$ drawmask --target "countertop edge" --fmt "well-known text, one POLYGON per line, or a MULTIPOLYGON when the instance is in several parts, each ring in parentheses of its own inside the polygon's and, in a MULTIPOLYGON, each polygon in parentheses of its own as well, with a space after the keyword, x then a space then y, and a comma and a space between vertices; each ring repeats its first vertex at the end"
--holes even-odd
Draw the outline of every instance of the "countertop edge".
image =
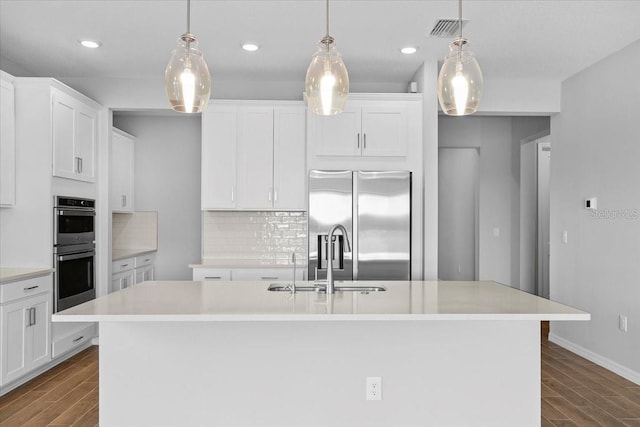
POLYGON ((4 275, 5 273, 0 274, 0 284, 6 284, 38 277, 47 275, 55 272, 55 269, 50 267, 42 268, 37 267, 31 268, 4 268, 0 269, 1 270, 15 270, 15 272, 10 274, 4 275))
POLYGON ((342 314, 328 315, 304 315, 270 314, 256 315, 230 314, 226 315, 220 314, 173 314, 143 315, 121 314, 95 315, 62 315, 54 314, 52 318, 53 322, 257 322, 302 321, 300 322, 319 321, 389 321, 393 322, 404 321, 550 321, 588 321, 592 316, 588 313, 580 313, 570 314, 566 313, 538 314, 528 313, 524 314, 512 313, 468 314, 457 314, 411 314, 355 315, 342 314))
MULTIPOLYGON (((145 249, 135 250, 131 252, 122 253, 118 253, 117 256, 114 256, 112 251, 112 261, 118 261, 123 259, 135 257, 146 254, 157 252, 157 248, 155 249, 145 249)), ((120 251, 118 252, 122 252, 124 251, 120 251)))

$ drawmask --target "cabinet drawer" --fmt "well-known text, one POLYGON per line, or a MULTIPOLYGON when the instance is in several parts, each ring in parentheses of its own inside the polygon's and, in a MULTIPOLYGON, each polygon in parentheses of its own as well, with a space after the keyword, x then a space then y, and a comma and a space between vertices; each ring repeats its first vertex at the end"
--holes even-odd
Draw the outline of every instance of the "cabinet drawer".
POLYGON ((54 341, 52 347, 52 357, 55 358, 73 349, 82 345, 95 336, 95 324, 90 324, 85 327, 73 333, 54 341))
POLYGON ((127 259, 123 259, 116 261, 115 260, 112 264, 112 274, 115 274, 124 271, 130 270, 134 268, 135 266, 135 258, 125 258, 127 259))
POLYGON ((144 266, 151 265, 155 263, 156 253, 150 253, 142 255, 136 257, 135 260, 135 268, 143 267, 144 266))
POLYGON ((38 294, 52 291, 52 278, 51 273, 47 275, 38 277, 19 281, 11 283, 0 285, 0 303, 5 303, 38 294))
MULTIPOLYGON (((291 280, 293 276, 293 268, 252 268, 248 269, 232 269, 232 280, 237 281, 276 280, 291 280)), ((303 268, 297 268, 296 275, 296 280, 302 280, 303 268)))
POLYGON ((201 268, 193 268, 193 281, 227 281, 231 280, 231 269, 223 269, 201 268))

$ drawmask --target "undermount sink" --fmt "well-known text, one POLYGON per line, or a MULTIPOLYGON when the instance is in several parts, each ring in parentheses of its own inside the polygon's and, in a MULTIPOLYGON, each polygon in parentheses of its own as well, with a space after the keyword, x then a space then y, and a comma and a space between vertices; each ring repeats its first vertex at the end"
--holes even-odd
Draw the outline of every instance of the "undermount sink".
MULTIPOLYGON (((335 292, 362 292, 360 293, 379 292, 386 291, 386 288, 378 286, 335 286, 335 292)), ((295 292, 312 292, 325 293, 325 287, 322 285, 318 285, 314 286, 295 286, 295 292)), ((291 292, 291 288, 289 284, 271 283, 267 290, 273 292, 291 292)))

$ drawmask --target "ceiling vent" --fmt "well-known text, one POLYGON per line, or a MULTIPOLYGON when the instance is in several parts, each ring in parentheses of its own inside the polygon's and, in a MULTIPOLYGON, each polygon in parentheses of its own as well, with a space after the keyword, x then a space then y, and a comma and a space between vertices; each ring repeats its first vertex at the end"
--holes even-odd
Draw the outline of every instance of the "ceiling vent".
MULTIPOLYGON (((458 25, 459 19, 438 19, 428 34, 428 37, 446 38, 450 38, 454 37, 459 34, 460 31, 458 25)), ((464 29, 469 20, 462 19, 462 28, 464 29)))

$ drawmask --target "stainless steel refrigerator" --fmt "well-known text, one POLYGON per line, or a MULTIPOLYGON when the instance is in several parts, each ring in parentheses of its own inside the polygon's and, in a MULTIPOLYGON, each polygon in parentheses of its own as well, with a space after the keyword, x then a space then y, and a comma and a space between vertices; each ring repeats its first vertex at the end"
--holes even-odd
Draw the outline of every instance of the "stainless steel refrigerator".
POLYGON ((334 248, 333 270, 335 280, 411 280, 411 171, 326 171, 312 170, 309 174, 309 206, 308 219, 309 259, 308 280, 325 280, 326 276, 328 246, 327 235, 332 225, 341 224, 346 228, 350 245, 345 244, 345 238, 338 231, 331 242, 334 248), (351 252, 344 251, 349 245, 351 252))

